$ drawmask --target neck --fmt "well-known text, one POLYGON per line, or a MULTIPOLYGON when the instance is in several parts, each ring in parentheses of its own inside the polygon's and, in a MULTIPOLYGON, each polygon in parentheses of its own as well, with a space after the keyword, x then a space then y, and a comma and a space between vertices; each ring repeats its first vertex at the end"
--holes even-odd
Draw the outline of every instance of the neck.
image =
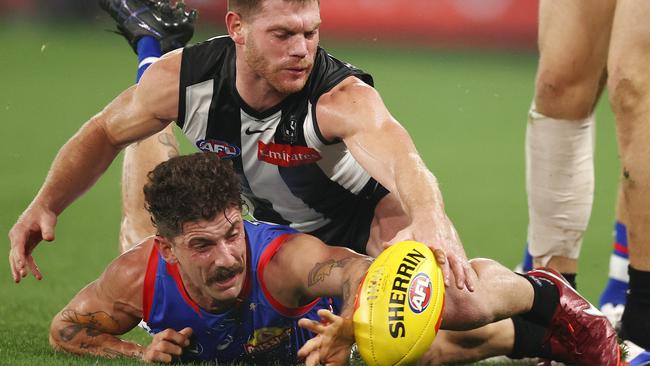
POLYGON ((240 96, 248 106, 260 112, 268 109, 276 105, 286 98, 286 94, 281 93, 271 86, 268 81, 253 71, 249 66, 242 55, 238 54, 236 60, 236 89, 240 96))

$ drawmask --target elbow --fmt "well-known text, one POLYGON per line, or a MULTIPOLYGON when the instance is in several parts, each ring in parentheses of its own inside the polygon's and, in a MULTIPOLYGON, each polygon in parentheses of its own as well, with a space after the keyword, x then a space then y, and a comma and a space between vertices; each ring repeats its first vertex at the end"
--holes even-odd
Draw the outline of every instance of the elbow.
POLYGON ((56 351, 62 350, 63 348, 61 344, 60 332, 61 330, 61 323, 58 318, 60 314, 57 314, 53 319, 50 326, 49 333, 49 343, 52 349, 56 351))

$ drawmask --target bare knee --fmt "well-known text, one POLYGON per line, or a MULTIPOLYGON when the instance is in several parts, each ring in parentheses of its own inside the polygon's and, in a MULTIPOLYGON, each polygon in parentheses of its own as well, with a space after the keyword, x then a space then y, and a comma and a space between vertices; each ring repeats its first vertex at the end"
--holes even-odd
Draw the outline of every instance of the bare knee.
POLYGON ((618 134, 632 134, 634 126, 631 123, 634 115, 643 102, 643 98, 645 90, 644 86, 639 80, 635 78, 633 73, 622 65, 614 64, 608 80, 608 86, 610 103, 617 119, 618 134))
POLYGON ((548 117, 559 119, 574 120, 584 119, 591 114, 600 93, 603 74, 603 70, 577 70, 561 63, 540 62, 536 81, 535 96, 535 102, 537 111, 548 117))
POLYGON ((445 305, 443 317, 442 328, 449 330, 467 330, 477 328, 494 320, 492 312, 486 301, 480 297, 482 292, 479 288, 474 292, 470 292, 466 290, 459 290, 453 286, 446 289, 445 300, 445 305))

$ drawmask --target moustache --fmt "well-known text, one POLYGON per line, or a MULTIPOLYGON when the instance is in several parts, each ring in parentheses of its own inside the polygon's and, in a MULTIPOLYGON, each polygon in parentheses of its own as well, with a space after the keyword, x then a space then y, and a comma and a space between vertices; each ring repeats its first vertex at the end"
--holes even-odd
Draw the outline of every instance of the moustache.
POLYGON ((222 267, 217 269, 208 279, 207 284, 210 285, 214 284, 216 282, 220 282, 228 279, 234 276, 243 272, 244 268, 243 263, 239 263, 227 268, 222 267))
POLYGON ((311 69, 313 65, 312 61, 304 60, 294 64, 293 63, 289 64, 283 65, 283 68, 287 69, 298 68, 307 69, 311 69))

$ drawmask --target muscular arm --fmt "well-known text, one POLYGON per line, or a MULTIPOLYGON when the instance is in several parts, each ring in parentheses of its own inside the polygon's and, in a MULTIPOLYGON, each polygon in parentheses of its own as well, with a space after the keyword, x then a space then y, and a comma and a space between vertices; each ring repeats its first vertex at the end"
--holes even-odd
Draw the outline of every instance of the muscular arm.
POLYGON ((328 246, 318 239, 312 236, 304 234, 297 234, 288 239, 268 265, 264 274, 265 282, 276 298, 287 306, 296 307, 307 303, 320 296, 329 296, 340 297, 344 300, 341 316, 345 318, 352 318, 356 290, 372 261, 371 257, 364 256, 345 248, 328 246))
POLYGON ((11 242, 10 262, 14 280, 18 282, 27 275, 28 268, 39 280, 41 276, 31 254, 41 240, 54 241, 54 228, 57 217, 69 204, 91 187, 111 163, 123 147, 163 129, 170 121, 176 118, 178 106, 178 92, 181 51, 176 51, 167 55, 148 69, 139 84, 128 89, 117 97, 99 113, 86 122, 81 128, 59 151, 53 162, 43 185, 35 198, 13 226, 9 234, 11 242))
POLYGON ((347 79, 319 100, 317 108, 317 117, 322 134, 327 139, 342 139, 356 160, 375 179, 396 195, 411 221, 409 226, 401 231, 392 239, 391 243, 409 239, 420 241, 435 249, 442 249, 448 257, 437 255, 445 273, 445 283, 449 285, 449 275, 452 270, 459 288, 467 284, 470 289, 473 277, 469 273, 469 267, 464 250, 453 225, 445 213, 443 200, 436 178, 427 168, 417 151, 408 133, 388 111, 377 91, 354 77, 347 79))
POLYGON ((151 247, 150 243, 138 247, 119 257, 111 263, 101 277, 84 288, 53 319, 50 330, 50 344, 56 349, 78 354, 89 354, 110 357, 129 357, 142 358, 145 348, 137 344, 122 340, 116 336, 127 332, 136 326, 142 317, 142 289, 144 270, 151 247))

